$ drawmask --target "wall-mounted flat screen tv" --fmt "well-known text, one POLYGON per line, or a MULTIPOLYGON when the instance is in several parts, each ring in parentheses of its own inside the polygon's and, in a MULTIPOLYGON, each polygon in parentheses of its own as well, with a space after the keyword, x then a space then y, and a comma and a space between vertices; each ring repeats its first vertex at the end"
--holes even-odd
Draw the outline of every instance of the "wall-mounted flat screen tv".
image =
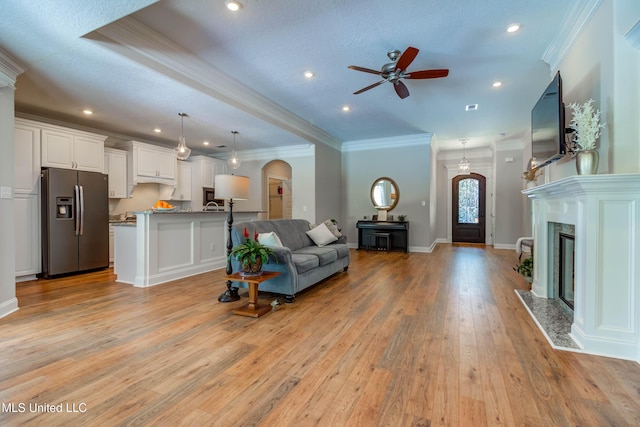
POLYGON ((545 90, 531 112, 532 150, 532 156, 535 160, 535 167, 537 168, 545 166, 563 157, 566 153, 565 140, 565 110, 562 97, 562 81, 559 70, 552 81, 545 90))

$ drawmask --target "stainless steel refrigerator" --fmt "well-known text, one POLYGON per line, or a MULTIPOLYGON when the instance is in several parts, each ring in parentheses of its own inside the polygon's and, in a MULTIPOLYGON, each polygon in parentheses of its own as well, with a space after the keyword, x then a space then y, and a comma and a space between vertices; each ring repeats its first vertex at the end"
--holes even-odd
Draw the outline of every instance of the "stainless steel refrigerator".
POLYGON ((109 263, 108 183, 108 176, 101 173, 52 168, 43 168, 41 172, 42 246, 42 276, 46 278, 53 276, 108 267, 109 263))

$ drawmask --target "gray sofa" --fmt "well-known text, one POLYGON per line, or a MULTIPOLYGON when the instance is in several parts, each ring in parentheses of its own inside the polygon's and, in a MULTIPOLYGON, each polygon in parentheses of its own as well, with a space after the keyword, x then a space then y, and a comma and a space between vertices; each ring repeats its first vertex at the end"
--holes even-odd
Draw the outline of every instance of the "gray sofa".
MULTIPOLYGON (((275 232, 284 246, 272 248, 276 254, 278 262, 271 260, 262 266, 264 271, 276 271, 282 273, 277 277, 261 283, 259 289, 263 291, 271 292, 285 295, 287 303, 291 303, 297 293, 315 284, 341 270, 347 271, 350 259, 349 248, 346 243, 346 236, 340 237, 337 241, 325 246, 317 246, 306 233, 310 228, 310 222, 300 219, 283 219, 267 221, 255 221, 233 224, 231 235, 234 247, 244 242, 244 229, 246 228, 252 239, 255 232, 262 233, 275 232)), ((232 256, 232 265, 234 273, 240 270, 240 263, 232 256)), ((235 282, 233 286, 246 288, 248 284, 241 282, 235 282)))

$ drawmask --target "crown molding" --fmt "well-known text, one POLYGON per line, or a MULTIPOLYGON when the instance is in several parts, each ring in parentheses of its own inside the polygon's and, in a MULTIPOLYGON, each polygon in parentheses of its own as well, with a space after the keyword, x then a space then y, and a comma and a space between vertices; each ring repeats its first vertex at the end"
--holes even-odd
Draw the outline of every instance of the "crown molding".
POLYGON ((523 140, 508 140, 504 141, 496 142, 493 144, 496 152, 500 151, 519 150, 524 149, 528 142, 523 140))
POLYGON ((640 19, 625 35, 625 40, 626 40, 636 49, 640 50, 640 19))
POLYGON ((395 149, 404 147, 424 145, 430 145, 433 134, 428 132, 422 134, 408 135, 395 137, 371 139, 352 141, 346 141, 342 143, 341 152, 350 152, 372 150, 377 150, 391 148, 395 149))
POLYGON ((591 19, 602 2, 602 0, 580 0, 575 2, 559 27, 559 30, 547 49, 542 56, 542 60, 550 66, 550 75, 553 76, 559 68, 560 64, 565 58, 568 52, 591 19))
POLYGON ((210 96, 251 115, 263 120, 313 143, 321 143, 340 150, 341 141, 305 120, 280 106, 185 49, 181 46, 129 16, 99 29, 85 37, 104 48, 117 53, 210 96))
MULTIPOLYGON (((441 151, 437 154, 437 160, 442 161, 458 161, 462 158, 464 150, 464 156, 470 161, 480 159, 491 159, 494 157, 492 147, 479 147, 472 149, 467 149, 465 150, 461 149, 441 151)), ((457 162, 456 165, 457 168, 457 162)))
POLYGON ((19 74, 20 75, 28 68, 6 51, 0 48, 0 87, 10 87, 15 89, 15 83, 19 74))
MULTIPOLYGON (((305 145, 287 146, 261 149, 237 151, 237 155, 241 162, 247 161, 282 159, 289 159, 299 157, 307 157, 315 155, 315 145, 311 144, 305 145)), ((230 157, 230 153, 226 153, 215 156, 215 158, 222 160, 228 160, 230 157)))

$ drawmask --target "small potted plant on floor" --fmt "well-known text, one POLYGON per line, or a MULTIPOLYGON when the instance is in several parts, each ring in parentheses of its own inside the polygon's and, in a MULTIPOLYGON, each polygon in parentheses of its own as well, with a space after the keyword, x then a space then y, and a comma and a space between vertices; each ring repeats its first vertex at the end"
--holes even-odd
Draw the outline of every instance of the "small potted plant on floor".
POLYGON ((245 227, 244 232, 245 241, 241 244, 233 248, 229 255, 230 256, 234 256, 241 264, 241 274, 245 276, 255 275, 256 276, 262 274, 262 267, 263 263, 267 263, 271 255, 275 256, 274 251, 269 247, 258 242, 258 233, 254 232, 254 238, 250 239, 248 230, 245 227))
POLYGON ((527 282, 532 283, 533 269, 533 264, 534 260, 532 256, 525 259, 519 264, 512 269, 517 272, 523 276, 527 281, 527 282))

